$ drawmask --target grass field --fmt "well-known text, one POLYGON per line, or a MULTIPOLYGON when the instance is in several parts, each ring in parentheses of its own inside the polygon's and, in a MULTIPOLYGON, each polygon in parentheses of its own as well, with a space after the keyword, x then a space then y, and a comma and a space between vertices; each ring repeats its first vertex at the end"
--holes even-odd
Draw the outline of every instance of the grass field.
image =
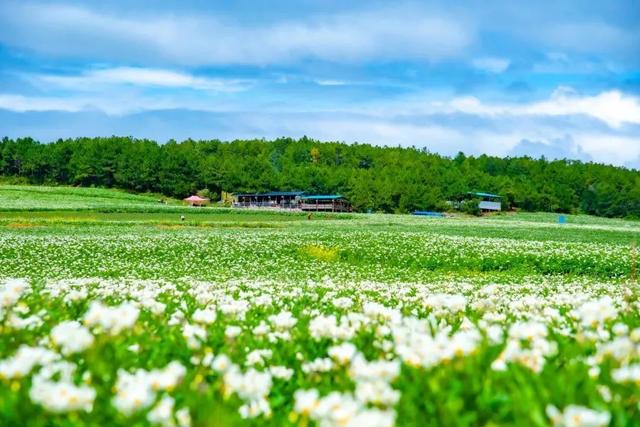
POLYGON ((400 215, 362 214, 313 215, 213 208, 186 208, 175 202, 161 206, 157 198, 97 189, 0 186, 0 382, 0 425, 21 425, 26 418, 30 425, 295 425, 343 426, 432 425, 445 426, 552 425, 640 425, 640 320, 632 243, 640 237, 640 222, 569 215, 567 224, 557 224, 557 215, 520 213, 480 218, 463 217, 436 219, 400 215))

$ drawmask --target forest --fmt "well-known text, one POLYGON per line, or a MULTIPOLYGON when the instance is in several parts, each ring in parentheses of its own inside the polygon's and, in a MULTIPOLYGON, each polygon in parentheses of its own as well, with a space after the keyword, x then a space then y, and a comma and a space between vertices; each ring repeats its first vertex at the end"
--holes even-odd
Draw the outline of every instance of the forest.
POLYGON ((590 214, 611 217, 640 217, 640 171, 589 162, 523 157, 502 158, 484 155, 470 156, 460 153, 453 158, 431 153, 425 149, 324 142, 304 137, 299 139, 279 138, 274 140, 194 141, 171 141, 161 144, 152 140, 113 136, 109 137, 64 139, 45 144, 30 138, 5 139, 0 140, 0 179, 6 182, 116 188, 139 193, 153 192, 180 198, 199 191, 210 193, 215 200, 221 193, 278 190, 301 190, 314 193, 338 193, 350 198, 355 211, 394 212, 409 212, 416 209, 445 210, 449 198, 471 191, 481 191, 501 194, 505 209, 590 214))

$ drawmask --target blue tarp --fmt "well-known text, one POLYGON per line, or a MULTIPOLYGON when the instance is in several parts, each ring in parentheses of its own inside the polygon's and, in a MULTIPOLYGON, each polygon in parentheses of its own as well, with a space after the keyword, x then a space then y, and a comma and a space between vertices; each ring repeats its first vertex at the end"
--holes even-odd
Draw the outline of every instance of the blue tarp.
POLYGON ((414 210, 413 215, 425 216, 434 217, 445 217, 445 214, 440 212, 428 211, 415 211, 414 210))

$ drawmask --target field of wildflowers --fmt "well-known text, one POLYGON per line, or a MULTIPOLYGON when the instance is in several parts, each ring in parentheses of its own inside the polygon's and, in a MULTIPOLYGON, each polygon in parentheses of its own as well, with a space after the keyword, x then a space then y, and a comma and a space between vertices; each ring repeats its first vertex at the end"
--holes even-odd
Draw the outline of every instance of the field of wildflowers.
POLYGON ((195 426, 280 425, 301 426, 640 426, 640 305, 631 275, 634 258, 628 246, 640 231, 637 222, 576 220, 565 225, 528 217, 436 220, 401 216, 353 215, 347 219, 290 217, 200 213, 181 221, 173 215, 32 215, 0 214, 0 424, 46 426, 124 425, 195 426))

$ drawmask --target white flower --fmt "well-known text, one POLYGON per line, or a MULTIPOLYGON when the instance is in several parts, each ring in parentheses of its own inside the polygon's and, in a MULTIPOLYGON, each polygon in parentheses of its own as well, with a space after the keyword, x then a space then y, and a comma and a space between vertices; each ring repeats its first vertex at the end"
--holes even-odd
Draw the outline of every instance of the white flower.
POLYGON ((119 369, 117 381, 115 386, 116 390, 116 394, 112 401, 115 408, 124 415, 131 415, 132 413, 148 407, 154 402, 156 395, 149 383, 145 372, 141 370, 133 374, 128 373, 119 369))
POLYGON ((284 380, 288 380, 293 376, 294 372, 294 370, 286 367, 284 366, 271 366, 270 368, 269 366, 269 371, 274 378, 282 379, 284 380))
POLYGON ((395 424, 396 413, 392 410, 381 410, 375 408, 371 409, 360 410, 347 425, 349 427, 358 427, 362 426, 371 427, 393 427, 395 424))
POLYGON ((634 364, 621 367, 612 371, 612 376, 613 380, 619 383, 633 383, 637 384, 640 383, 640 364, 634 364))
POLYGON ((44 407, 48 411, 56 413, 61 413, 82 410, 88 412, 92 410, 96 394, 94 389, 85 385, 77 386, 70 382, 66 381, 55 382, 35 376, 29 394, 32 401, 44 407))
POLYGON ((346 364, 350 362, 357 353, 357 349, 352 343, 346 342, 339 345, 335 346, 329 348, 328 352, 329 356, 341 364, 346 364))
POLYGON ((117 335, 123 330, 132 328, 136 321, 139 315, 139 309, 131 303, 124 303, 118 306, 112 307, 106 306, 98 301, 93 301, 84 317, 84 321, 86 325, 92 327, 96 326, 101 328, 101 330, 112 335, 117 335))
POLYGON ((178 422, 179 427, 190 427, 191 425, 191 417, 188 409, 187 408, 183 408, 179 410, 177 410, 175 415, 178 422))
POLYGON ((329 372, 333 369, 334 365, 332 359, 328 358, 317 358, 312 361, 308 362, 302 364, 301 368, 303 372, 308 374, 313 373, 329 372))
POLYGON ((9 279, 4 281, 4 282, 0 288, 0 309, 10 307, 16 304, 28 287, 27 281, 23 279, 9 279))
POLYGON ((456 313, 466 310, 467 300, 463 295, 443 294, 436 294, 430 296, 424 301, 424 305, 432 309, 436 313, 456 313))
POLYGON ((257 417, 261 415, 270 416, 271 412, 268 401, 263 398, 255 400, 251 400, 246 403, 239 408, 239 412, 242 418, 253 418, 257 417))
POLYGON ((238 319, 242 320, 249 309, 249 303, 244 300, 231 300, 219 305, 219 308, 222 313, 229 317, 234 317, 238 319))
POLYGON ((337 392, 332 392, 320 399, 317 406, 311 415, 312 419, 318 420, 321 425, 328 425, 337 426, 350 425, 362 408, 360 403, 355 400, 351 395, 337 392))
POLYGON ((333 305, 337 308, 344 309, 348 309, 354 305, 352 304, 354 304, 352 299, 347 297, 341 297, 333 300, 333 305))
POLYGON ((74 302, 84 300, 88 297, 88 291, 84 288, 81 288, 77 289, 71 289, 66 295, 66 300, 69 302, 74 302))
POLYGON ((188 324, 183 325, 182 334, 185 339, 186 339, 188 347, 193 350, 200 348, 202 344, 207 338, 207 333, 205 329, 200 326, 188 324))
POLYGON ((357 382, 355 394, 356 398, 363 404, 372 404, 386 406, 392 406, 396 404, 400 398, 400 393, 392 388, 387 382, 380 380, 376 381, 357 382))
POLYGON ((172 397, 168 396, 164 396, 148 413, 146 419, 152 424, 162 425, 164 427, 171 427, 175 425, 173 418, 173 409, 175 401, 172 397))
POLYGON ((87 328, 86 328, 76 321, 65 321, 55 326, 51 332, 51 338, 54 344, 60 347, 63 354, 67 355, 83 351, 91 346, 94 342, 94 338, 87 328))
MULTIPOLYGON (((44 324, 42 317, 38 315, 32 315, 25 318, 22 318, 13 313, 9 315, 8 323, 12 328, 20 330, 33 330, 38 328, 44 324)), ((1 319, 1 313, 0 316, 1 319)))
POLYGON ((212 362, 211 366, 213 370, 217 372, 222 373, 226 372, 232 365, 231 361, 227 355, 223 354, 219 354, 221 355, 216 356, 212 362))
POLYGON ((269 333, 270 330, 269 327, 264 320, 262 320, 259 325, 255 327, 252 331, 253 335, 258 336, 263 336, 269 333))
POLYGON ((270 322, 274 325, 275 329, 280 330, 287 330, 293 327, 297 323, 297 319, 292 316, 291 312, 287 311, 284 311, 276 315, 272 315, 268 318, 270 322))
POLYGON ((215 322, 216 318, 216 311, 208 308, 204 309, 199 309, 194 312, 192 318, 194 322, 209 325, 215 322))
POLYGON ((349 374, 356 382, 369 381, 378 381, 380 380, 390 382, 396 379, 400 373, 401 365, 399 360, 380 360, 369 362, 361 355, 357 355, 351 363, 349 374))
POLYGON ((185 317, 184 313, 182 311, 178 309, 173 312, 168 322, 167 322, 169 326, 176 326, 180 324, 184 321, 185 317))
POLYGON ((164 368, 150 371, 139 369, 132 374, 122 370, 118 370, 118 376, 115 387, 116 394, 112 402, 116 409, 125 415, 130 415, 135 412, 148 407, 155 401, 157 391, 169 391, 174 389, 183 378, 186 372, 186 368, 177 361, 173 361, 164 368))
POLYGON ((618 314, 617 310, 614 304, 613 299, 609 296, 604 296, 597 300, 587 301, 575 310, 573 312, 574 317, 580 321, 583 326, 595 328, 605 322, 616 318, 618 314))
POLYGON ((530 322, 517 322, 510 327, 506 345, 503 351, 496 360, 492 363, 492 369, 497 370, 506 370, 508 363, 518 363, 530 369, 535 372, 540 372, 545 364, 545 357, 555 354, 557 347, 556 343, 546 340, 547 329, 546 325, 532 321, 530 322))
POLYGON ((268 359, 272 357, 272 351, 267 349, 258 349, 251 352, 247 355, 246 361, 246 365, 252 366, 255 365, 260 365, 264 364, 265 359, 268 359))
POLYGON ((32 347, 25 345, 21 345, 16 353, 11 357, 0 361, 0 377, 11 379, 24 377, 30 373, 35 366, 40 365, 46 365, 60 358, 58 354, 48 349, 40 347, 32 347))
POLYGON ((603 427, 609 424, 611 417, 609 413, 605 411, 600 412, 589 408, 575 405, 568 405, 562 413, 554 405, 549 405, 546 409, 547 414, 551 420, 554 427, 603 427))
POLYGON ((233 339, 240 335, 242 331, 242 328, 238 326, 232 325, 230 325, 226 327, 225 332, 225 336, 229 339, 233 339))
POLYGON ((148 310, 155 315, 159 316, 164 313, 166 308, 166 304, 157 301, 153 298, 148 297, 140 300, 141 306, 148 310))
POLYGON ((157 369, 153 370, 148 373, 148 381, 153 390, 157 391, 160 390, 165 390, 169 391, 173 390, 186 374, 186 369, 180 362, 172 361, 165 368, 158 370, 157 369))
POLYGON ((319 393, 315 388, 310 390, 297 390, 294 394, 294 398, 295 402, 294 407, 294 411, 299 414, 307 415, 315 410, 319 403, 319 393))
POLYGON ((272 413, 266 398, 270 391, 272 384, 272 378, 270 372, 259 372, 252 368, 244 374, 237 369, 231 369, 227 370, 223 378, 225 386, 228 392, 238 394, 236 395, 246 403, 240 407, 239 412, 243 418, 252 418, 261 415, 269 416, 272 413))

